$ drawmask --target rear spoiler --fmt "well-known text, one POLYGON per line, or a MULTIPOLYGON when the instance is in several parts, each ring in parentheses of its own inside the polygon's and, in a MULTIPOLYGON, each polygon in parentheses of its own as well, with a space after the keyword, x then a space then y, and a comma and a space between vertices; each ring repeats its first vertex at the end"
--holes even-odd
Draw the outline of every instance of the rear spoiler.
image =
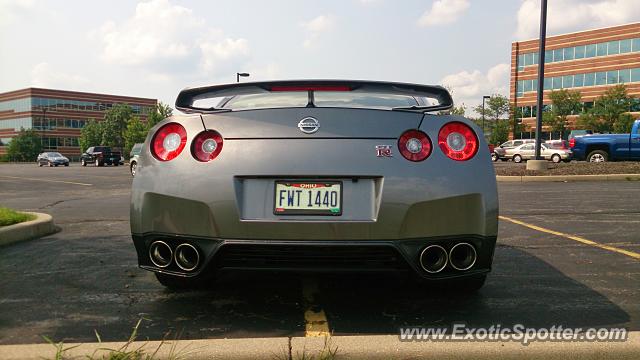
POLYGON ((453 100, 450 94, 444 87, 438 86, 390 82, 351 80, 285 80, 281 81, 247 82, 190 88, 182 90, 177 97, 175 105, 178 110, 189 113, 198 113, 222 111, 229 111, 229 109, 215 108, 202 108, 193 106, 194 102, 201 99, 231 97, 241 95, 246 95, 284 91, 308 91, 310 100, 308 106, 313 107, 313 91, 350 91, 391 94, 412 96, 418 98, 427 98, 436 100, 438 104, 427 104, 415 106, 397 107, 391 110, 399 110, 424 112, 448 110, 453 106, 453 100))

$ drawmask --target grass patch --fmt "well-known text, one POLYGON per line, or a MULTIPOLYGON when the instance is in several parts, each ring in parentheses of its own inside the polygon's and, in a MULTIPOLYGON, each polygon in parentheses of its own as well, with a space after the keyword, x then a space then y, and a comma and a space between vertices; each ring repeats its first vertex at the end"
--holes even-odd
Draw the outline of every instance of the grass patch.
MULTIPOLYGON (((90 355, 85 355, 84 359, 91 360, 154 360, 159 358, 158 353, 163 346, 168 346, 169 350, 168 354, 163 354, 162 358, 173 360, 185 359, 189 358, 189 353, 194 350, 187 351, 186 347, 182 349, 177 349, 177 338, 172 341, 166 341, 164 338, 157 347, 147 350, 143 349, 147 344, 146 342, 140 343, 134 343, 138 336, 138 332, 143 319, 140 319, 135 325, 129 338, 126 343, 119 348, 115 349, 109 348, 100 348, 90 355)), ((56 348, 56 353, 53 358, 55 360, 63 360, 71 358, 67 355, 67 351, 81 346, 77 345, 66 347, 63 342, 56 343, 44 335, 43 339, 56 348)), ((98 343, 102 344, 102 340, 98 332, 94 330, 98 343)))
POLYGON ((4 207, 0 207, 0 226, 6 226, 33 220, 37 217, 35 215, 18 212, 14 210, 4 207))

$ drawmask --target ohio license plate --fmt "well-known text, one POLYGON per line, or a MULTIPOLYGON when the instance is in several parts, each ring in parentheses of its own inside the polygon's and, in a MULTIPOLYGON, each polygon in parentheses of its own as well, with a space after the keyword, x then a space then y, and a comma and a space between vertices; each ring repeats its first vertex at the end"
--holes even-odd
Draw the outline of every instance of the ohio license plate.
POLYGON ((311 182, 275 181, 274 214, 279 215, 342 215, 342 183, 338 181, 311 182))

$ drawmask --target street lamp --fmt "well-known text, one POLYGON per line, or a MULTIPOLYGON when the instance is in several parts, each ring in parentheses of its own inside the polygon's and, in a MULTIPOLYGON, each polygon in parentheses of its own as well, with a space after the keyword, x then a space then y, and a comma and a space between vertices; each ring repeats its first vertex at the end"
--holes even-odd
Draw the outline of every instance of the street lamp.
POLYGON ((248 73, 245 72, 241 73, 236 73, 237 77, 237 81, 239 84, 240 80, 240 77, 248 77, 251 75, 248 73))
POLYGON ((485 101, 486 99, 490 99, 490 96, 485 95, 484 97, 483 95, 482 110, 482 128, 484 134, 485 128, 485 101))

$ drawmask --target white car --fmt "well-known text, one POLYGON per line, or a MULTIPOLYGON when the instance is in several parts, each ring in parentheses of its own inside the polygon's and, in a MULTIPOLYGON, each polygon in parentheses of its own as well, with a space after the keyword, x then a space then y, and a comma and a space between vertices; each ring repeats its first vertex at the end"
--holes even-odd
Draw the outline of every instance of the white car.
MULTIPOLYGON (((535 143, 527 143, 511 149, 507 149, 505 156, 508 159, 512 159, 514 162, 519 163, 525 160, 535 159, 535 143)), ((545 159, 557 163, 564 161, 566 162, 571 160, 572 154, 571 150, 568 150, 559 148, 555 148, 547 144, 541 144, 541 156, 545 159)))

